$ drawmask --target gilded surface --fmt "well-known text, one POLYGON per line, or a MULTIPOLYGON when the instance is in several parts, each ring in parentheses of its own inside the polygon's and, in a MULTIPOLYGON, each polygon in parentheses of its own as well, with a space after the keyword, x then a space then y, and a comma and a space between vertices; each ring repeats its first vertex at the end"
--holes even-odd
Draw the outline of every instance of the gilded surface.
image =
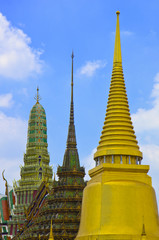
POLYGON ((155 193, 151 183, 151 178, 148 176, 149 166, 145 165, 141 165, 142 154, 140 151, 137 143, 130 116, 123 75, 121 57, 119 22, 119 12, 117 12, 117 25, 115 41, 115 47, 112 77, 108 101, 106 116, 100 142, 94 157, 96 162, 96 167, 89 171, 91 179, 84 190, 82 205, 82 211, 79 231, 76 240, 103 240, 107 239, 112 240, 136 240, 143 239, 155 240, 159 239, 159 223, 158 212, 155 193))
MULTIPOLYGON (((101 161, 105 155, 105 161, 108 162, 112 161, 111 155, 115 156, 114 157, 113 161, 116 162, 122 161, 120 160, 122 154, 122 160, 126 163, 129 161, 127 156, 133 156, 138 159, 136 160, 138 161, 142 159, 142 153, 140 152, 131 120, 131 119, 126 91, 124 78, 122 66, 122 62, 120 40, 119 17, 119 12, 117 12, 117 23, 116 27, 115 48, 114 53, 113 68, 111 82, 105 119, 102 133, 101 138, 99 142, 99 146, 97 147, 97 151, 93 157, 97 160, 101 161)), ((134 161, 132 157, 129 159, 133 163, 134 161)))

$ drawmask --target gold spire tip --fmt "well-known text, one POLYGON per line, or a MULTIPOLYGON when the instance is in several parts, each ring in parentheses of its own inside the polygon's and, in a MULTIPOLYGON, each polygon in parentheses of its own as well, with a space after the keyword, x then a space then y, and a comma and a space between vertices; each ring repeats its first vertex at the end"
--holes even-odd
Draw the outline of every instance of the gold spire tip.
POLYGON ((39 94, 39 87, 37 85, 37 94, 34 98, 37 102, 36 101, 37 105, 41 99, 40 95, 39 94))
POLYGON ((119 15, 120 13, 120 11, 116 11, 116 14, 119 15))

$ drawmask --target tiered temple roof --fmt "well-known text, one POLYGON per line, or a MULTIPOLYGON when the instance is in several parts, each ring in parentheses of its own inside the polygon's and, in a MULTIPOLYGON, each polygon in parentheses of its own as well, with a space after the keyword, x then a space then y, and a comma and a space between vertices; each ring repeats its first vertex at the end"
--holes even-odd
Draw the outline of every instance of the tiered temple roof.
POLYGON ((16 203, 13 215, 12 216, 12 220, 8 222, 9 230, 9 234, 15 236, 18 230, 20 230, 24 223, 26 218, 25 213, 27 208, 35 197, 38 189, 42 182, 47 179, 48 183, 52 183, 52 168, 49 164, 50 160, 49 154, 47 148, 48 147, 47 140, 47 133, 46 116, 45 111, 43 107, 39 102, 40 98, 39 94, 39 90, 37 87, 36 104, 32 108, 30 113, 28 125, 28 133, 26 149, 26 154, 24 154, 24 165, 21 169, 21 179, 14 184, 14 189, 16 196, 16 203))
POLYGON ((72 66, 71 89, 71 94, 70 117, 67 141, 66 148, 63 161, 63 165, 58 167, 57 172, 59 179, 57 182, 54 177, 54 179, 51 192, 47 196, 45 200, 44 204, 40 209, 38 213, 31 223, 28 222, 25 229, 21 233, 18 239, 25 239, 29 240, 38 239, 39 235, 41 239, 48 239, 50 230, 50 222, 52 218, 53 236, 55 240, 59 239, 63 240, 67 239, 72 240, 76 237, 78 230, 80 221, 81 207, 82 200, 83 190, 85 186, 84 178, 85 172, 84 168, 80 166, 79 157, 77 147, 74 120, 74 115, 73 92, 73 60, 74 56, 72 52, 72 66))

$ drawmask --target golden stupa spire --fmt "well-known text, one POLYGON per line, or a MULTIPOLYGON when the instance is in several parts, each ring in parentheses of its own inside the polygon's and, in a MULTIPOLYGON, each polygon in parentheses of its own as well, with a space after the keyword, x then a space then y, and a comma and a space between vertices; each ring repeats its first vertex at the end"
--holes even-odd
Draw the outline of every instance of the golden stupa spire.
POLYGON ((103 162, 114 163, 130 163, 137 164, 142 158, 142 153, 140 152, 131 120, 128 102, 123 73, 121 52, 120 37, 119 16, 120 12, 117 10, 117 20, 115 42, 115 46, 114 55, 112 76, 111 81, 108 101, 106 115, 103 128, 102 134, 99 142, 99 146, 97 147, 97 151, 94 156, 95 159, 98 165, 103 162))
POLYGON ((51 218, 51 222, 50 231, 49 240, 54 240, 52 228, 52 220, 51 218))
POLYGON ((79 230, 75 240, 88 240, 93 239, 108 240, 112 239, 117 240, 129 239, 142 240, 159 240, 159 221, 156 197, 152 184, 151 178, 148 174, 149 169, 149 165, 136 165, 142 158, 142 154, 139 150, 132 124, 130 116, 122 68, 120 44, 119 17, 119 12, 117 12, 117 35, 115 43, 116 48, 115 49, 113 69, 109 95, 105 121, 104 124, 100 142, 94 157, 98 166, 90 170, 89 174, 91 178, 87 183, 83 193, 81 214, 79 230), (142 215, 145 218, 142 220, 142 215))
POLYGON ((40 95, 39 94, 39 87, 37 87, 37 95, 33 98, 36 100, 36 104, 38 104, 41 99, 40 95))
POLYGON ((113 64, 118 63, 122 64, 121 48, 120 39, 120 31, 119 20, 119 16, 120 12, 118 11, 116 12, 117 16, 116 31, 115 42, 114 57, 113 64))

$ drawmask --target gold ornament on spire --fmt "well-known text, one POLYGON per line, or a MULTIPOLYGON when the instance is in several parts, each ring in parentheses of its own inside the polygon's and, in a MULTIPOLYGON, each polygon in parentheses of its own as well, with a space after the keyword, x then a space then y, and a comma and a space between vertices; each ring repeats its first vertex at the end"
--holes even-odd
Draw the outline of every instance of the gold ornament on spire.
POLYGON ((5 177, 4 178, 4 174, 5 170, 3 170, 2 175, 2 177, 5 182, 5 195, 9 196, 8 195, 8 183, 5 177))
POLYGON ((49 240, 54 240, 52 228, 52 219, 51 217, 51 222, 50 231, 49 240))
POLYGON ((36 104, 38 104, 41 99, 40 95, 39 94, 39 87, 37 87, 37 95, 33 98, 37 101, 36 104))
POLYGON ((139 149, 138 142, 137 142, 131 119, 124 79, 122 65, 120 38, 119 16, 120 12, 116 11, 117 19, 116 29, 115 44, 114 55, 112 76, 111 81, 108 101, 106 113, 102 134, 100 138, 99 144, 97 148, 97 152, 94 155, 95 160, 99 162, 105 162, 112 163, 110 162, 119 163, 131 163, 135 164, 142 159, 142 154, 139 149))
POLYGON ((119 20, 119 16, 120 12, 118 11, 116 12, 117 16, 116 30, 115 43, 114 56, 113 65, 117 63, 120 64, 122 64, 122 59, 121 50, 120 35, 120 31, 119 20))
POLYGON ((2 177, 5 182, 5 194, 7 197, 7 202, 9 217, 11 213, 10 207, 9 200, 8 184, 8 183, 5 177, 4 178, 4 174, 5 170, 3 170, 2 175, 2 177))

